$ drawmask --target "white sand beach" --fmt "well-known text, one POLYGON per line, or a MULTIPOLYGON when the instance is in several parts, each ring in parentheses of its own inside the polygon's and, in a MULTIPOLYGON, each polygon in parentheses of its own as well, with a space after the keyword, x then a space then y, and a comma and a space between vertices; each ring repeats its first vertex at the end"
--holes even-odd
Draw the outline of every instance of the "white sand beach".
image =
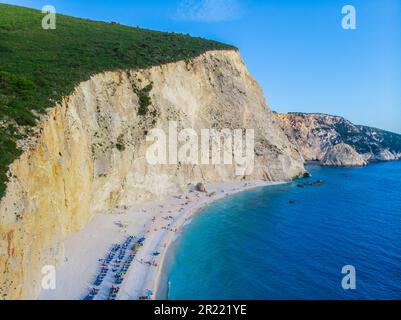
POLYGON ((39 296, 40 300, 76 300, 85 299, 91 291, 90 300, 101 300, 110 298, 110 291, 114 286, 115 290, 114 298, 120 300, 155 299, 159 289, 165 258, 170 246, 182 228, 192 217, 210 204, 225 197, 250 189, 272 185, 280 184, 275 182, 255 181, 247 182, 243 181, 234 183, 206 184, 207 194, 195 191, 194 185, 190 186, 186 194, 173 196, 161 201, 144 203, 134 208, 117 209, 97 215, 81 232, 69 236, 65 244, 66 257, 63 265, 56 270, 56 290, 43 290, 39 296), (127 270, 122 273, 122 284, 116 284, 116 276, 125 264, 127 270), (143 237, 143 244, 138 246, 139 250, 132 252, 132 246, 143 237), (103 261, 111 252, 113 246, 119 245, 115 250, 114 257, 110 256, 108 261, 103 261), (96 287, 94 283, 104 267, 103 273, 96 287))

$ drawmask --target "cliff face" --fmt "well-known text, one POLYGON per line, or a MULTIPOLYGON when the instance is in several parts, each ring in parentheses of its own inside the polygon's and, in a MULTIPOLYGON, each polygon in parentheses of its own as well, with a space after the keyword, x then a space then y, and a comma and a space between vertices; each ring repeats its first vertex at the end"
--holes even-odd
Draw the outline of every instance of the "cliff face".
POLYGON ((363 166, 367 164, 365 160, 361 155, 357 153, 355 149, 348 144, 340 143, 331 148, 325 155, 321 161, 321 164, 325 166, 343 166, 347 167, 358 166, 363 166))
POLYGON ((62 103, 49 111, 36 130, 37 136, 20 144, 25 151, 20 158, 11 165, 6 195, 0 203, 0 297, 8 299, 35 298, 40 288, 42 266, 61 264, 64 258, 63 242, 68 234, 80 230, 97 212, 120 206, 131 206, 143 200, 159 198, 181 191, 190 182, 228 181, 243 179, 289 180, 304 173, 302 157, 291 145, 285 135, 276 123, 264 100, 260 86, 251 78, 237 51, 212 51, 186 62, 172 63, 144 70, 108 72, 93 76, 90 80, 80 84, 70 96, 64 99, 62 103), (169 120, 177 121, 179 128, 192 128, 199 132, 204 128, 255 129, 255 168, 252 174, 237 178, 234 166, 220 165, 150 165, 144 157, 149 144, 145 139, 150 129, 161 128, 167 131, 169 120))
POLYGON ((397 160, 401 158, 401 135, 370 127, 355 125, 341 117, 322 114, 308 114, 295 113, 291 114, 274 114, 277 120, 289 139, 295 147, 302 155, 306 161, 320 161, 325 160, 325 165, 340 165, 347 166, 364 165, 364 162, 397 160))

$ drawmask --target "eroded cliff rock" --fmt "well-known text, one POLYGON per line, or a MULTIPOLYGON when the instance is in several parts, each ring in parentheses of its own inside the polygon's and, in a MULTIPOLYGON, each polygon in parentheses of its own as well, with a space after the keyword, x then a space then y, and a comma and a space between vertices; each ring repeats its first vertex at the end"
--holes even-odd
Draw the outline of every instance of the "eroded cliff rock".
POLYGON ((355 161, 361 163, 360 159, 350 149, 343 144, 350 146, 361 157, 368 162, 397 160, 401 158, 401 135, 378 129, 364 126, 355 125, 342 117, 323 114, 313 114, 292 113, 288 114, 275 114, 275 117, 291 142, 302 155, 306 161, 319 161, 335 157, 351 164, 355 161), (350 157, 349 161, 345 161, 347 156, 350 157), (341 145, 335 148, 333 148, 337 145, 341 145))
POLYGON ((325 166, 340 166, 350 167, 363 166, 367 164, 366 160, 359 154, 358 154, 354 148, 347 144, 340 143, 329 149, 321 161, 321 164, 325 166))
POLYGON ((79 230, 89 222, 95 213, 119 206, 132 206, 143 200, 158 198, 183 190, 189 182, 231 181, 237 179, 289 180, 304 173, 303 160, 274 120, 271 112, 265 102, 261 89, 251 77, 236 51, 213 51, 204 54, 190 61, 167 64, 144 70, 119 71, 102 73, 79 85, 61 104, 50 110, 36 130, 38 135, 20 144, 25 150, 21 157, 11 165, 6 195, 0 203, 0 298, 12 299, 25 298, 35 298, 40 288, 41 270, 44 265, 57 265, 63 262, 64 256, 63 242, 68 234, 79 230), (222 165, 150 165, 145 158, 147 147, 146 136, 153 127, 168 130, 168 121, 177 121, 180 128, 192 128, 198 131, 205 128, 255 129, 255 169, 251 175, 236 177, 234 166, 222 165))

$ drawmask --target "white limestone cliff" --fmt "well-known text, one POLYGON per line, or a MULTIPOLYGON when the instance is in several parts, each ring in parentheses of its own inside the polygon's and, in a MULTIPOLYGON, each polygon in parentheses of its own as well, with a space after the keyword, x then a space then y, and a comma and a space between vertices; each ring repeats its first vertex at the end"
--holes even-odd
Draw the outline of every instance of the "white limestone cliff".
POLYGON ((107 72, 95 75, 89 80, 78 85, 73 93, 64 99, 61 104, 51 109, 35 130, 37 135, 19 144, 26 150, 10 167, 10 177, 6 194, 0 202, 0 299, 18 299, 35 298, 40 290, 41 268, 46 265, 60 265, 64 259, 64 241, 68 234, 82 229, 96 213, 119 206, 132 206, 144 200, 161 198, 184 189, 188 183, 201 182, 228 181, 239 179, 263 179, 271 181, 288 181, 304 173, 303 160, 276 123, 264 99, 261 89, 248 72, 237 51, 211 51, 190 61, 173 63, 141 70, 107 72), (177 121, 180 128, 192 128, 198 131, 206 128, 255 129, 255 169, 251 175, 239 177, 235 175, 234 166, 150 165, 145 158, 147 147, 146 136, 151 128, 168 129, 168 121, 177 121), (139 112, 141 90, 152 83, 152 88, 150 92, 151 104, 145 112, 139 112))
MULTIPOLYGON (((362 165, 361 157, 367 162, 380 161, 391 161, 401 159, 401 135, 394 133, 378 129, 365 126, 356 125, 340 116, 333 116, 325 114, 290 113, 288 114, 275 114, 275 117, 289 139, 294 146, 302 155, 306 161, 321 161, 325 159, 336 157, 343 160, 343 164, 348 163, 352 165, 353 161, 362 165), (344 145, 350 146, 354 152, 344 145), (346 160, 349 155, 350 159, 346 160)), ((329 161, 324 164, 328 165, 329 161)))

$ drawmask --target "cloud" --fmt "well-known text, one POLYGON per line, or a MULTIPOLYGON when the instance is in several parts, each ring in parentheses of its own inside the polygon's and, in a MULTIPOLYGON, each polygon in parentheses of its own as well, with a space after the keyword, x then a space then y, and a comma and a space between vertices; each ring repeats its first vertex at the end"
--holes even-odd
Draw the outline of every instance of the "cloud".
POLYGON ((240 16, 241 10, 239 0, 180 0, 178 6, 177 11, 175 17, 176 20, 184 21, 201 22, 216 22, 229 21, 234 20, 240 16))

